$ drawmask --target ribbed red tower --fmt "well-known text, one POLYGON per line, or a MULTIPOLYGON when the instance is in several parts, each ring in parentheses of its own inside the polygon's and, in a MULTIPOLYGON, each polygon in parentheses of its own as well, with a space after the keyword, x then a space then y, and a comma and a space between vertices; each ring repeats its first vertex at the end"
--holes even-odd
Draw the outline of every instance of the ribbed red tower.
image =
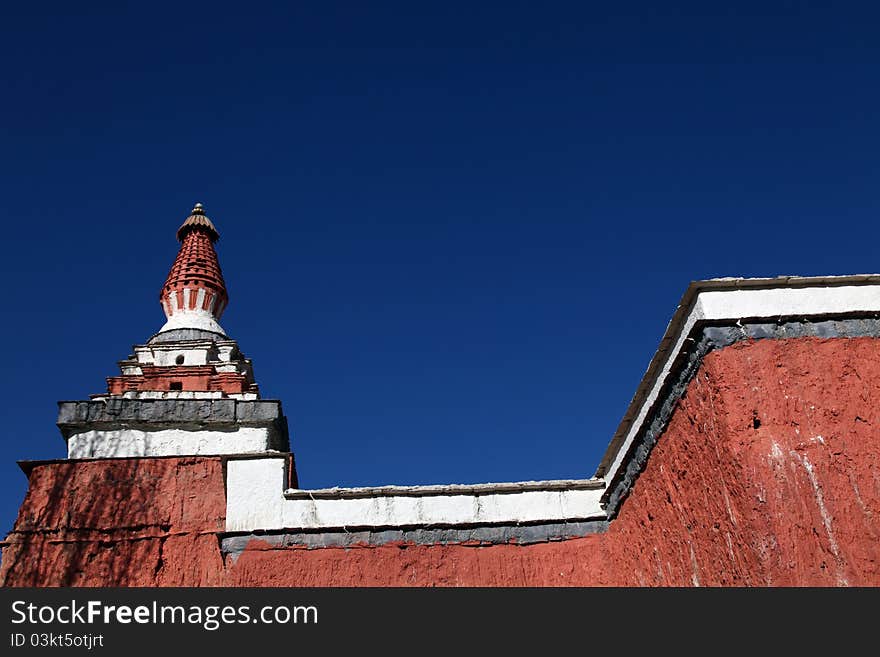
POLYGON ((160 302, 168 320, 161 330, 192 328, 224 333, 218 322, 228 302, 228 295, 214 245, 220 235, 200 204, 196 203, 191 213, 176 232, 181 246, 160 294, 160 302))

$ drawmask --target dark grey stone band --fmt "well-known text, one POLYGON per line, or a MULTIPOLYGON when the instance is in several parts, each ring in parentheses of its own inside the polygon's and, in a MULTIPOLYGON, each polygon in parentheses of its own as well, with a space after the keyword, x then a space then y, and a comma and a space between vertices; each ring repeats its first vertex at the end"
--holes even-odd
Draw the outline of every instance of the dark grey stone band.
POLYGON ((211 331, 189 328, 182 328, 180 329, 173 329, 157 333, 148 340, 147 344, 167 343, 171 342, 190 341, 229 341, 232 339, 225 335, 211 331))
POLYGON ((75 433, 91 430, 111 430, 123 428, 136 428, 154 430, 168 427, 188 429, 232 430, 241 426, 269 428, 272 448, 281 451, 289 451, 289 439, 286 419, 282 411, 281 402, 277 400, 195 399, 136 399, 110 398, 105 401, 59 401, 58 426, 65 440, 75 433))
POLYGON ((604 532, 608 523, 603 520, 563 523, 553 523, 530 525, 483 526, 468 528, 424 528, 351 531, 285 532, 225 536, 221 540, 222 553, 237 557, 251 540, 258 540, 283 549, 296 546, 311 549, 333 547, 350 547, 360 545, 376 546, 391 543, 426 545, 444 545, 463 544, 476 547, 511 543, 522 545, 564 540, 604 532))
POLYGON ((708 353, 745 340, 800 338, 804 337, 835 338, 880 337, 880 319, 876 314, 867 317, 842 319, 787 321, 776 323, 758 322, 729 325, 706 324, 695 326, 684 343, 691 346, 679 354, 667 380, 628 452, 624 465, 610 483, 602 500, 609 519, 614 518, 622 502, 628 494, 645 465, 653 447, 666 428, 676 406, 708 353))

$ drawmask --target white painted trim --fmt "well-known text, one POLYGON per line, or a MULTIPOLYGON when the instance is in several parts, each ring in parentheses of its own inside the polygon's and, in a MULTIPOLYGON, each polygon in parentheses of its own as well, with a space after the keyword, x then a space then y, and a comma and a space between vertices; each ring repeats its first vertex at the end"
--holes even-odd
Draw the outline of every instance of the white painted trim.
POLYGON ((169 317, 159 332, 162 332, 174 329, 188 328, 199 329, 221 334, 226 336, 225 332, 213 316, 207 311, 197 309, 195 310, 179 310, 169 317))
POLYGON ((560 486, 560 482, 526 482, 455 487, 384 487, 376 489, 325 489, 313 491, 306 490, 284 491, 285 463, 283 458, 255 458, 251 459, 230 459, 227 463, 227 497, 226 530, 237 532, 290 529, 317 530, 352 527, 386 528, 428 526, 462 526, 593 520, 604 520, 606 516, 600 505, 603 486, 594 480, 570 482, 571 486, 560 486))
POLYGON ((221 391, 162 391, 146 390, 142 391, 130 390, 114 396, 106 395, 91 397, 91 401, 106 401, 113 398, 121 397, 127 399, 223 399, 225 394, 221 391))
POLYGON ((859 277, 821 278, 811 285, 811 279, 797 278, 773 279, 719 279, 695 283, 695 291, 690 304, 681 304, 669 325, 681 327, 673 336, 669 330, 661 343, 661 350, 667 349, 662 368, 652 379, 643 380, 640 388, 648 386, 647 396, 642 400, 622 442, 617 448, 609 467, 600 473, 608 483, 613 481, 626 459, 626 454, 647 418, 649 410, 657 399, 675 361, 691 331, 700 322, 734 322, 745 319, 774 321, 781 317, 805 318, 854 314, 869 312, 880 312, 880 286, 874 275, 859 277), (862 283, 850 285, 833 283, 844 283, 850 280, 862 283), (673 347, 667 347, 674 340, 673 347))
MULTIPOLYGON (((138 363, 143 365, 170 366, 176 365, 177 356, 183 355, 185 359, 185 365, 204 365, 218 361, 210 360, 213 344, 206 341, 202 342, 168 343, 157 345, 135 345, 134 350, 138 363)), ((120 367, 129 367, 130 363, 126 361, 120 361, 120 367)))

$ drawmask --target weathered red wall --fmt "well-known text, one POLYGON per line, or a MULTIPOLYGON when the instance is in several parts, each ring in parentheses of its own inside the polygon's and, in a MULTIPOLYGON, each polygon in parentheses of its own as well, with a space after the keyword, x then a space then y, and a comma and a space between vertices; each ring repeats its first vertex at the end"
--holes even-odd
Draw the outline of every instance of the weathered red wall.
POLYGON ((220 458, 151 459, 50 464, 33 468, 30 488, 4 552, 1 576, 7 585, 522 585, 880 585, 880 439, 875 428, 880 420, 880 341, 872 338, 802 339, 744 342, 710 354, 692 381, 633 490, 605 534, 539 545, 449 546, 393 545, 319 549, 277 548, 256 540, 236 559, 220 556, 218 536, 223 530, 225 502, 220 458))
POLYGON ((606 536, 606 557, 616 573, 615 581, 624 584, 880 585, 880 440, 876 428, 880 419, 880 342, 876 339, 802 339, 742 342, 707 356, 652 454, 646 468, 606 536))
POLYGON ((225 527, 225 498, 222 463, 219 458, 181 458, 106 460, 57 463, 35 466, 29 475, 29 490, 20 509, 13 533, 8 538, 3 553, 0 581, 13 586, 73 586, 82 585, 171 586, 220 584, 224 569, 216 535, 225 527))

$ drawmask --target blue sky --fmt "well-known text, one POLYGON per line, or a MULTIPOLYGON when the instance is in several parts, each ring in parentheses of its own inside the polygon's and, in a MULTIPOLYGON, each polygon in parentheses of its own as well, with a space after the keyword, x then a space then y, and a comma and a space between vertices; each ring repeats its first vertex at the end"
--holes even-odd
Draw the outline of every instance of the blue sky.
POLYGON ((222 234, 218 249, 231 298, 222 324, 252 359, 264 396, 284 401, 302 486, 471 482, 591 476, 689 280, 712 277, 865 273, 878 271, 878 11, 866 3, 413 3, 215 3, 203 4, 46 3, 4 7, 0 30, 0 216, 3 222, 4 343, 0 451, 0 527, 10 529, 27 484, 14 461, 63 457, 65 446, 55 426, 57 399, 82 399, 101 390, 121 359, 163 324, 157 293, 176 253, 175 229, 199 200, 222 234))

